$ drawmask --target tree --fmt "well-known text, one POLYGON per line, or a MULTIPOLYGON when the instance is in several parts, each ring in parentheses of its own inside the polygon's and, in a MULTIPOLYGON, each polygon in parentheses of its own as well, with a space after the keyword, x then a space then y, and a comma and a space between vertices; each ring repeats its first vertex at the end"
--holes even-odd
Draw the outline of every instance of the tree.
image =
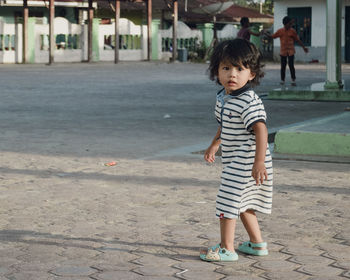
MULTIPOLYGON (((259 11, 260 11, 260 0, 236 0, 235 3, 238 5, 255 9, 259 11)), ((274 11, 273 10, 273 0, 261 0, 263 2, 262 7, 262 12, 265 14, 269 14, 273 15, 274 11)))

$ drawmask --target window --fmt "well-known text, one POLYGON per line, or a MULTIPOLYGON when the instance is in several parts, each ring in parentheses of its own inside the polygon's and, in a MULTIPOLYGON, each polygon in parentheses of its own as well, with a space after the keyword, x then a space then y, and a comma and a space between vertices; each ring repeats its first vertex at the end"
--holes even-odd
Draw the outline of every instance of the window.
POLYGON ((294 29, 295 29, 299 37, 305 46, 311 46, 311 7, 304 7, 302 8, 288 8, 288 16, 294 19, 295 21, 294 29))

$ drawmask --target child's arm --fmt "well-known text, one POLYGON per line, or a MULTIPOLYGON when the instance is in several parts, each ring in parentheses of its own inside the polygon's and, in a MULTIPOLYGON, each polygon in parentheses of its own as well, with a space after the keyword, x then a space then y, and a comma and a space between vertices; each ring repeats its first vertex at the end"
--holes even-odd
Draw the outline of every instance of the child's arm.
POLYGON ((249 29, 248 28, 248 33, 249 31, 250 35, 253 35, 258 37, 262 34, 262 30, 261 32, 255 32, 249 29))
POLYGON ((206 151, 204 157, 205 161, 212 163, 215 161, 215 155, 219 148, 221 143, 220 134, 221 136, 221 128, 220 125, 213 140, 211 144, 206 151))
POLYGON ((304 45, 300 39, 298 37, 298 40, 296 40, 298 43, 303 49, 305 53, 308 53, 308 48, 304 46, 304 45))
POLYGON ((262 184, 263 184, 265 178, 266 181, 267 179, 267 173, 265 165, 265 160, 267 145, 268 134, 266 126, 264 122, 257 122, 252 127, 254 131, 256 138, 256 146, 255 159, 252 170, 252 175, 255 180, 257 185, 262 184))
POLYGON ((295 30, 293 30, 294 36, 293 36, 295 41, 298 42, 298 43, 303 49, 305 53, 308 53, 308 48, 304 46, 303 42, 301 41, 295 30))

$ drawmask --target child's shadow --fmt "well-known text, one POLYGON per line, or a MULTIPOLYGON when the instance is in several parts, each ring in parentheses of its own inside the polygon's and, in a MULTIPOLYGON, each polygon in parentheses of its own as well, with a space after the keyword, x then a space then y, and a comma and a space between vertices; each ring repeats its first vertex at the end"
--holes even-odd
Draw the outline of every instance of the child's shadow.
POLYGON ((44 233, 32 231, 20 230, 2 230, 0 233, 0 243, 22 243, 30 245, 38 245, 55 246, 63 248, 77 248, 96 251, 104 253, 111 251, 117 251, 130 253, 136 255, 140 255, 140 257, 145 254, 150 255, 177 260, 198 260, 198 253, 201 248, 199 247, 190 247, 172 244, 161 244, 138 242, 123 241, 118 238, 107 240, 109 239, 82 237, 71 237, 58 234, 44 233), (159 253, 151 250, 135 248, 138 247, 160 248, 161 249, 159 253), (193 255, 190 254, 178 253, 177 250, 186 250, 193 251, 193 255), (90 242, 101 243, 101 247, 92 246, 88 244, 90 242), (164 252, 164 251, 173 252, 173 254, 164 252), (126 246, 130 246, 130 249, 124 248, 126 246))

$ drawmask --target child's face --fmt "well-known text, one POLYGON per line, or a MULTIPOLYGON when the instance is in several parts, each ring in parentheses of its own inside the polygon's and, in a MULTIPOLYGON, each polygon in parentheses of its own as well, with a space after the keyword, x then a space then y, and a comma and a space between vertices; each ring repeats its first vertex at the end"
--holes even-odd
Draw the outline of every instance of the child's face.
POLYGON ((287 30, 291 28, 292 28, 292 27, 294 24, 294 19, 293 19, 285 25, 285 29, 287 29, 287 30))
POLYGON ((249 81, 253 80, 255 76, 253 73, 251 73, 250 69, 243 66, 241 66, 237 67, 228 62, 221 62, 219 65, 218 74, 218 78, 221 84, 222 85, 223 85, 228 95, 231 91, 239 89, 243 87, 249 81))

